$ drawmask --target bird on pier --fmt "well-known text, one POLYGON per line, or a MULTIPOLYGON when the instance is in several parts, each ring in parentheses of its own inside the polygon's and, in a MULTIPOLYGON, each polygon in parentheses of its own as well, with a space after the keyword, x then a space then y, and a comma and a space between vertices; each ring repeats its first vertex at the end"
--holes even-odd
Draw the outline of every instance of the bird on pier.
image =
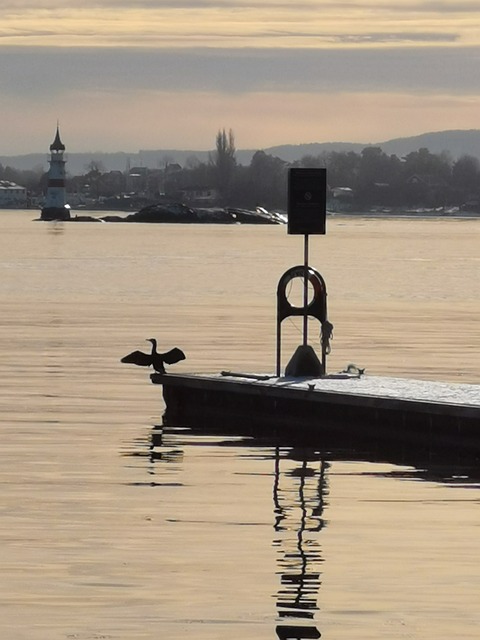
POLYGON ((365 372, 365 368, 360 368, 355 364, 351 363, 347 365, 347 367, 340 373, 345 373, 359 377, 361 377, 365 372))
POLYGON ((182 350, 176 347, 164 353, 157 353, 157 341, 153 337, 146 340, 152 343, 152 348, 150 354, 137 350, 125 356, 121 360, 122 363, 128 363, 135 364, 139 366, 152 366, 157 373, 166 373, 164 364, 173 364, 185 359, 185 355, 182 350))

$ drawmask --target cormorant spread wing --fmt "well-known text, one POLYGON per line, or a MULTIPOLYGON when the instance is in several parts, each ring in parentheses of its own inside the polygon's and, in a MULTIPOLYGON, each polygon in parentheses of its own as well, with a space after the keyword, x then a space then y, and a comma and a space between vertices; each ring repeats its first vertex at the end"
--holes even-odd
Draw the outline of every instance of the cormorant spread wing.
POLYGON ((152 363, 152 359, 151 354, 147 354, 140 351, 136 350, 122 358, 121 361, 123 363, 130 363, 135 364, 141 366, 150 366, 152 363))
POLYGON ((160 355, 166 364, 173 364, 180 361, 185 359, 186 357, 183 351, 176 347, 169 351, 160 355))
POLYGON ((127 355, 121 359, 121 362, 135 364, 139 366, 152 366, 158 373, 165 373, 165 369, 164 364, 173 364, 181 360, 185 359, 185 355, 182 350, 176 347, 164 353, 158 353, 156 349, 157 345, 156 339, 152 338, 147 340, 152 343, 152 350, 150 354, 147 354, 137 350, 127 355))

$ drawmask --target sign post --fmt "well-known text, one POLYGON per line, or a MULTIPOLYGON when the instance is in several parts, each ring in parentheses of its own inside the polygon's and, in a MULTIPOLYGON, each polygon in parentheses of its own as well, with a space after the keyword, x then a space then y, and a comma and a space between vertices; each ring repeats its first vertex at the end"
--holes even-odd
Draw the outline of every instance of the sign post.
POLYGON ((297 235, 304 235, 304 276, 303 307, 304 311, 303 318, 303 346, 308 345, 308 290, 309 280, 308 276, 309 260, 309 234, 325 235, 326 231, 326 168, 291 168, 288 177, 288 234, 297 235))

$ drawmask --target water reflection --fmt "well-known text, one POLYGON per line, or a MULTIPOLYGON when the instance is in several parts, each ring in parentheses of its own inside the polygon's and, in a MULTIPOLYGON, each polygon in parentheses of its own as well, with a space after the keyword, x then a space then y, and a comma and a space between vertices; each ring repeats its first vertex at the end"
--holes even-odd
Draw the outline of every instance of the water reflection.
MULTIPOLYGON (((325 506, 325 498, 328 493, 326 475, 328 464, 320 455, 308 449, 283 449, 275 447, 275 468, 273 493, 274 513, 274 529, 277 534, 272 543, 278 550, 277 557, 281 586, 278 592, 276 604, 280 620, 297 619, 313 621, 315 613, 318 609, 317 601, 321 574, 320 566, 323 561, 318 534, 325 525, 323 514, 325 506)), ((285 623, 277 625, 276 634, 281 640, 293 638, 297 639, 321 637, 317 627, 312 624, 294 625, 285 623)))
MULTIPOLYGON (((159 425, 154 425, 151 432, 147 448, 145 449, 143 440, 139 440, 140 448, 126 454, 127 456, 143 458, 147 459, 149 463, 147 473, 151 476, 156 476, 157 472, 156 463, 175 464, 179 464, 183 461, 184 455, 183 450, 165 440, 163 427, 159 425)), ((134 486, 144 486, 146 485, 154 487, 171 486, 182 486, 181 482, 159 482, 154 478, 148 482, 136 482, 134 486)))
MULTIPOLYGON (((362 461, 383 464, 377 472, 369 467, 355 468, 354 475, 413 480, 474 487, 480 486, 480 467, 467 461, 463 464, 434 456, 412 454, 408 467, 404 451, 399 453, 402 467, 392 451, 346 448, 344 443, 340 446, 325 447, 267 439, 264 435, 260 438, 235 434, 230 430, 179 428, 157 425, 150 431, 148 440, 138 440, 142 446, 129 454, 145 460, 150 481, 134 484, 155 487, 184 486, 181 481, 185 453, 191 454, 191 447, 214 447, 215 453, 226 448, 230 451, 223 458, 228 464, 243 457, 242 449, 249 460, 258 459, 254 452, 259 451, 260 459, 270 466, 272 497, 270 517, 271 527, 271 543, 275 553, 276 589, 273 593, 276 614, 272 631, 278 640, 304 640, 321 637, 321 621, 319 603, 325 559, 322 547, 322 532, 329 524, 325 516, 329 506, 330 467, 337 461, 362 461), (392 463, 390 468, 384 468, 387 461, 392 463)), ((250 499, 247 507, 253 507, 256 500, 250 499)), ((178 518, 169 518, 167 522, 181 522, 178 518)), ((343 467, 343 473, 349 475, 348 467, 343 467)))
POLYGON ((408 469, 393 469, 387 472, 363 472, 362 475, 367 475, 371 477, 387 477, 399 479, 421 480, 457 486, 480 487, 480 467, 469 464, 451 463, 432 462, 423 467, 408 469))
POLYGON ((57 236, 63 234, 65 231, 65 227, 64 222, 60 221, 51 221, 46 225, 47 229, 47 234, 53 236, 57 236))
MULTIPOLYGON (((327 472, 330 465, 323 454, 307 447, 262 446, 262 458, 272 462, 273 487, 272 491, 273 531, 272 545, 276 551, 277 573, 280 585, 275 596, 278 621, 275 632, 279 640, 300 640, 321 637, 314 618, 318 608, 317 600, 321 581, 321 566, 323 559, 318 535, 326 524, 323 516, 328 492, 327 472)), ((164 475, 164 465, 181 464, 184 457, 183 447, 189 446, 196 433, 189 429, 166 428, 156 424, 151 431, 147 449, 134 451, 128 455, 146 458, 149 464, 148 473, 152 476, 164 475), (162 464, 162 471, 157 467, 162 464)), ((250 447, 256 443, 250 439, 229 434, 212 440, 216 446, 250 447)), ((141 484, 158 487, 167 486, 182 486, 177 482, 160 482, 154 478, 149 482, 141 484)), ((212 445, 209 434, 197 434, 196 444, 205 443, 205 436, 212 445)))

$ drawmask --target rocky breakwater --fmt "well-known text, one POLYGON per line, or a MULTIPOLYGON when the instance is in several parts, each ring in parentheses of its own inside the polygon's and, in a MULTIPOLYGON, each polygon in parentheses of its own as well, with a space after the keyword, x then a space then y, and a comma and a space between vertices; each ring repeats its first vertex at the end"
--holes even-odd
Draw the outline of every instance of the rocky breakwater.
MULTIPOLYGON (((282 224, 286 223, 286 218, 277 212, 270 212, 260 207, 253 211, 245 209, 229 207, 222 208, 218 207, 206 208, 191 208, 179 202, 165 204, 161 203, 147 206, 135 213, 127 215, 108 215, 97 217, 86 215, 77 215, 69 217, 67 221, 76 222, 119 222, 164 223, 199 224, 203 223, 214 224, 282 224)), ((52 220, 66 220, 66 218, 48 218, 52 220)))
POLYGON ((106 221, 140 222, 159 223, 193 223, 228 224, 278 224, 284 222, 279 215, 259 208, 254 211, 230 207, 220 208, 192 208, 180 203, 162 204, 149 205, 135 213, 122 218, 118 216, 107 216, 102 219, 106 221))

